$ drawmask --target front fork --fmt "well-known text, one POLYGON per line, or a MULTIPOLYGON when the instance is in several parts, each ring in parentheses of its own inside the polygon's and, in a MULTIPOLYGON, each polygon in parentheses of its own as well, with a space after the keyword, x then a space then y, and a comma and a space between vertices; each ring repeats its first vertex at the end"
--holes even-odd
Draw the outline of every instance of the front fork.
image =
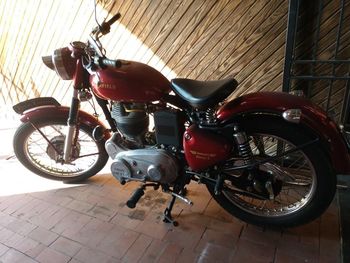
POLYGON ((65 140, 64 147, 63 159, 65 163, 69 162, 71 159, 72 153, 72 149, 75 143, 75 139, 77 135, 76 132, 78 132, 76 128, 78 123, 78 113, 80 105, 80 101, 78 95, 78 90, 74 88, 72 101, 67 122, 67 128, 65 140))

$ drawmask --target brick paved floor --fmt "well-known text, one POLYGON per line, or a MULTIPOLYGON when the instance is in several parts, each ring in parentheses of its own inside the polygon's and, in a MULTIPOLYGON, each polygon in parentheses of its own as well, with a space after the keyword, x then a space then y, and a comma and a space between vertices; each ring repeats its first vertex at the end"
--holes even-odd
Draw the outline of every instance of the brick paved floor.
POLYGON ((213 201, 203 185, 192 184, 189 188, 188 197, 195 202, 191 208, 178 200, 174 209, 174 214, 180 225, 176 227, 162 222, 162 213, 170 196, 153 190, 148 190, 135 209, 128 209, 125 204, 136 184, 120 185, 111 175, 105 172, 94 177, 83 185, 67 185, 41 178, 25 170, 16 159, 2 160, 0 162, 1 175, 0 196, 0 262, 90 262, 94 263, 113 262, 263 262, 340 262, 340 245, 338 208, 335 201, 321 218, 305 226, 280 231, 261 228, 246 224, 230 216, 213 201))

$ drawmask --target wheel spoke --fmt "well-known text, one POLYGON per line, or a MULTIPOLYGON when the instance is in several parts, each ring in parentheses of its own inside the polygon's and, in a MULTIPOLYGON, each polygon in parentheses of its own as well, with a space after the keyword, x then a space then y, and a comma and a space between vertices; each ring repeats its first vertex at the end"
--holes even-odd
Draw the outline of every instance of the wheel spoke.
POLYGON ((93 167, 97 161, 99 153, 98 147, 90 135, 82 130, 79 131, 77 142, 77 150, 78 156, 70 163, 63 164, 53 159, 48 152, 49 150, 54 152, 51 145, 42 137, 43 133, 50 142, 63 151, 63 147, 65 135, 62 131, 64 131, 66 126, 64 125, 49 125, 47 126, 40 127, 41 135, 36 129, 31 133, 27 139, 26 144, 26 153, 35 167, 44 172, 53 176, 60 177, 71 177, 78 176, 93 167))
MULTIPOLYGON (((250 213, 260 215, 279 216, 296 212, 310 201, 315 184, 316 178, 313 168, 309 160, 303 152, 299 150, 286 155, 270 163, 265 164, 265 170, 283 182, 280 190, 273 200, 263 200, 245 196, 232 191, 224 191, 224 195, 237 206, 250 213)), ((261 134, 255 134, 251 136, 250 143, 253 154, 258 159, 263 157, 280 155, 295 148, 294 145, 276 136, 261 134)))

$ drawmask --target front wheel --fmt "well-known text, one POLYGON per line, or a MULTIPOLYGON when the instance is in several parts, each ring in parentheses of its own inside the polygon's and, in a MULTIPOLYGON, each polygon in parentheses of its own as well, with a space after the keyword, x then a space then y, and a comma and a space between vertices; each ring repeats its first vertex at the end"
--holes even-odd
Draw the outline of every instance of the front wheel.
POLYGON ((70 162, 66 163, 62 161, 64 145, 65 135, 67 128, 67 121, 64 119, 43 119, 36 121, 33 126, 30 122, 21 124, 15 133, 13 143, 15 155, 24 166, 31 171, 43 177, 50 179, 63 181, 67 183, 79 182, 88 178, 99 172, 104 166, 108 160, 108 156, 104 148, 104 141, 95 142, 92 137, 92 132, 93 128, 81 124, 76 131, 75 145, 72 150, 72 157, 70 162))
POLYGON ((252 162, 276 156, 284 156, 263 164, 252 170, 241 171, 237 173, 226 174, 223 190, 220 195, 215 195, 214 186, 207 184, 208 190, 216 201, 226 210, 233 215, 249 223, 261 226, 284 227, 291 227, 307 223, 319 217, 329 205, 333 199, 336 188, 336 177, 332 169, 329 159, 318 142, 296 151, 290 151, 303 144, 312 141, 312 137, 306 135, 305 130, 295 124, 288 123, 280 119, 269 117, 261 117, 243 121, 240 126, 247 134, 253 155, 252 162), (259 197, 254 189, 257 185, 261 188, 273 181, 272 189, 273 195, 269 196, 266 189, 260 191, 265 194, 265 198, 259 197), (237 181, 238 181, 247 188, 237 187, 237 181), (287 151, 291 152, 284 155, 287 151))

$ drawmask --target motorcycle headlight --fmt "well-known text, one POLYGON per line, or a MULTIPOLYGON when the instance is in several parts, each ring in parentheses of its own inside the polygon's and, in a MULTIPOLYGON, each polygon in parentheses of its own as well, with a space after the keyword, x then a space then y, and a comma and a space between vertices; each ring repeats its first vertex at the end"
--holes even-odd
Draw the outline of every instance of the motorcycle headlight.
POLYGON ((57 49, 55 50, 53 55, 41 57, 45 65, 56 72, 63 80, 72 80, 75 72, 77 59, 73 58, 71 55, 71 51, 68 47, 64 47, 64 48, 57 49))

